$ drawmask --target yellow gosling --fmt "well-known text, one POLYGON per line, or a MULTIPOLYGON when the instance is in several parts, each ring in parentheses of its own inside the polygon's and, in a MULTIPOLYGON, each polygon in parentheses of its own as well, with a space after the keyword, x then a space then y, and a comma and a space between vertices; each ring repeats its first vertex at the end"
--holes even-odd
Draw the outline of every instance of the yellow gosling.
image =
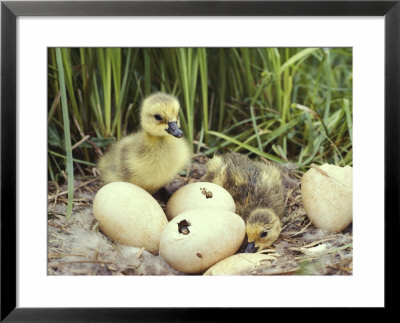
POLYGON ((181 170, 189 166, 191 155, 189 146, 183 137, 183 133, 179 128, 179 115, 180 105, 178 101, 174 96, 162 93, 155 93, 144 100, 140 111, 141 130, 124 138, 112 145, 111 149, 98 161, 98 167, 101 173, 101 177, 105 183, 120 181, 129 182, 138 185, 152 194, 172 180, 177 174, 181 170))

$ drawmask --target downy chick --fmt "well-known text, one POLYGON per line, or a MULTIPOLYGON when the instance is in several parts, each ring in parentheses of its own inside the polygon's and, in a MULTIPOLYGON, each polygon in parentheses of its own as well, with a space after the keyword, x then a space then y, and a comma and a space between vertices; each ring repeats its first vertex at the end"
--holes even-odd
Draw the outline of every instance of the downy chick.
POLYGON ((209 181, 224 187, 232 196, 236 205, 236 212, 246 221, 246 231, 248 239, 248 244, 245 252, 253 252, 264 249, 276 241, 281 231, 281 218, 284 213, 284 198, 281 177, 281 172, 278 167, 260 162, 250 160, 247 156, 237 153, 226 153, 228 154, 214 156, 207 164, 207 172, 203 178, 204 181, 209 181))
POLYGON ((155 93, 144 100, 140 112, 141 130, 124 138, 112 145, 111 149, 100 159, 98 165, 103 181, 107 183, 118 181, 123 181, 132 183, 138 185, 152 194, 171 181, 178 172, 189 165, 191 154, 190 149, 185 139, 181 138, 184 134, 179 128, 179 116, 180 105, 178 101, 174 96, 162 93, 155 93))

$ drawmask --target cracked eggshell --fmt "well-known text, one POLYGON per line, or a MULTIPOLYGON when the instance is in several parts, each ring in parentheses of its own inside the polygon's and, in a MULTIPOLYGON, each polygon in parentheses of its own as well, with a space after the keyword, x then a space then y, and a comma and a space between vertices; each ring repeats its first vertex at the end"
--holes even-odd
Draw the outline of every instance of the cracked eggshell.
POLYGON ((263 254, 259 253, 239 253, 226 258, 209 268, 203 275, 210 275, 214 276, 219 275, 239 275, 244 272, 248 273, 249 271, 254 270, 261 266, 264 268, 269 267, 276 258, 270 255, 263 254))
POLYGON ((313 167, 304 174, 301 180, 301 188, 303 204, 309 218, 316 227, 332 232, 339 232, 345 229, 352 221, 352 167, 348 166, 342 167, 326 164, 325 165, 313 167))
POLYGON ((245 236, 245 223, 241 217, 232 212, 222 209, 201 208, 185 211, 171 220, 165 228, 161 236, 160 245, 160 256, 176 269, 182 272, 189 273, 200 273, 219 261, 234 254, 240 248, 245 236))
POLYGON ((93 211, 95 218, 99 221, 102 232, 116 242, 126 245, 142 248, 152 253, 157 253, 159 248, 159 243, 161 234, 168 221, 161 207, 155 199, 145 190, 133 184, 124 182, 113 182, 102 187, 97 193, 93 202, 93 211))
POLYGON ((166 214, 168 219, 170 220, 183 212, 191 209, 204 208, 218 208, 227 210, 235 213, 235 204, 233 198, 227 190, 216 184, 208 182, 196 182, 194 183, 188 184, 182 187, 172 194, 167 203, 166 208, 166 214))

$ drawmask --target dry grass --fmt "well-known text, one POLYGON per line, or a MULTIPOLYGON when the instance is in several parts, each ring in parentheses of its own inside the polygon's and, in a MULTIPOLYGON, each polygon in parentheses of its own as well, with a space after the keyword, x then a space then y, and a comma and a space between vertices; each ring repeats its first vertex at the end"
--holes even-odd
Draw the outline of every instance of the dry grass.
MULTIPOLYGON (((50 183, 48 201, 48 275, 183 275, 166 264, 160 256, 155 256, 142 249, 115 244, 111 241, 98 230, 97 222, 92 215, 92 202, 95 194, 101 186, 101 182, 96 178, 86 179, 75 182, 74 205, 72 215, 69 221, 65 216, 67 206, 66 189, 50 183)), ((242 272, 243 275, 352 275, 352 229, 351 225, 341 233, 329 233, 315 227, 309 220, 302 206, 300 187, 300 179, 303 174, 290 168, 291 164, 285 166, 283 180, 285 188, 287 213, 283 220, 283 229, 279 238, 271 248, 261 251, 270 255, 272 260, 263 263, 258 267, 247 272, 242 272)), ((205 164, 208 158, 203 155, 197 155, 190 170, 179 176, 166 187, 167 194, 158 194, 156 198, 164 209, 168 196, 184 184, 200 181, 205 171, 205 164)))

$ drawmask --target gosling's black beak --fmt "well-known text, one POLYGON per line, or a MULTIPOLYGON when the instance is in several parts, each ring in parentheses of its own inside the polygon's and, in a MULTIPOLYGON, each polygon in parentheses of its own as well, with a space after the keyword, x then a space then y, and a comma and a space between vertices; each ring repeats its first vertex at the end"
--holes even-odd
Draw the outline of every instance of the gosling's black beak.
POLYGON ((165 131, 174 136, 178 138, 181 138, 183 135, 183 133, 179 128, 176 122, 175 121, 173 122, 168 122, 168 129, 165 130, 165 131))
POLYGON ((245 252, 246 253, 255 253, 258 249, 258 247, 255 247, 255 245, 254 240, 253 242, 249 242, 246 247, 245 252))

